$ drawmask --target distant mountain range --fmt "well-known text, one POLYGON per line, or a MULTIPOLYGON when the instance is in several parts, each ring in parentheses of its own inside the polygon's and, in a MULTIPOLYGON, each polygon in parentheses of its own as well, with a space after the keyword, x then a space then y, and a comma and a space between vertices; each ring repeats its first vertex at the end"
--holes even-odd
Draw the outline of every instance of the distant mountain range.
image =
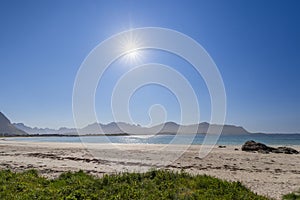
POLYGON ((24 131, 25 132, 29 134, 42 134, 40 135, 49 134, 63 134, 61 135, 70 134, 76 134, 77 130, 74 128, 67 128, 63 127, 58 129, 42 128, 40 128, 34 127, 34 128, 24 125, 26 124, 20 123, 14 123, 13 125, 17 128, 24 131))
MULTIPOLYGON (((219 125, 211 125, 205 122, 197 124, 187 125, 180 125, 174 122, 168 122, 158 125, 151 127, 143 127, 139 125, 134 125, 122 122, 112 122, 108 124, 94 123, 87 126, 78 130, 74 128, 65 128, 65 127, 57 129, 30 127, 22 123, 16 123, 12 124, 0 111, 0 135, 6 136, 27 135, 67 135, 90 135, 113 134, 157 134, 155 133, 164 134, 172 134, 179 133, 183 134, 188 133, 194 133, 196 129, 198 134, 206 134, 208 131, 208 127, 210 127, 210 133, 215 133, 214 131, 218 130, 223 126, 219 125)), ((249 132, 242 127, 238 126, 230 125, 224 125, 222 130, 222 134, 238 135, 243 134, 249 134, 249 132)))
MULTIPOLYGON (((15 127, 26 132, 30 134, 52 134, 71 135, 78 134, 82 135, 115 134, 120 134, 124 133, 131 134, 153 134, 157 133, 162 134, 186 133, 194 133, 195 130, 198 130, 197 133, 204 134, 208 132, 209 123, 204 122, 199 124, 187 125, 180 125, 173 122, 169 122, 148 128, 137 125, 134 125, 122 122, 112 122, 108 124, 94 123, 89 125, 83 128, 77 130, 74 128, 68 128, 52 129, 46 128, 47 129, 38 128, 32 128, 25 125, 21 123, 14 124, 15 127)), ((249 134, 249 132, 242 127, 235 126, 231 125, 224 125, 222 130, 222 134, 236 134, 234 135, 243 134, 249 134)), ((211 125, 212 130, 216 130, 216 128, 221 128, 220 125, 211 125)))

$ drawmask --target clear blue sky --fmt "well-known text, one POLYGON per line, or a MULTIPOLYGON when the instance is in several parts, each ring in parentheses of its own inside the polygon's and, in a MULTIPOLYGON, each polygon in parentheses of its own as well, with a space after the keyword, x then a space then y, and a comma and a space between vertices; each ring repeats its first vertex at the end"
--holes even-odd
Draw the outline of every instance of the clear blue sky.
MULTIPOLYGON (((25 1, 1 0, 0 6, 0 109, 14 122, 23 122, 31 126, 48 127, 73 126, 72 109, 72 92, 74 80, 81 63, 90 51, 102 41, 112 35, 130 28, 153 26, 174 29, 192 37, 206 49, 217 65, 223 78, 227 95, 227 114, 226 123, 240 125, 251 131, 278 132, 300 132, 300 2, 296 0, 284 1, 269 0, 235 1, 108 1, 49 1, 25 1)), ((133 119, 142 124, 149 120, 147 114, 142 114, 154 103, 166 104, 169 113, 168 120, 178 121, 178 105, 172 94, 160 87, 154 86, 150 88, 143 88, 133 96, 131 104, 133 119), (147 94, 147 101, 142 101, 147 94), (162 94, 158 99, 156 94, 162 94)), ((196 90, 200 103, 203 121, 209 121, 209 96, 202 81, 193 75, 193 71, 183 70, 196 90)), ((146 61, 164 62, 179 69, 184 63, 171 55, 158 52, 149 52, 146 61)), ((97 112, 101 113, 100 121, 107 123, 112 120, 105 95, 97 94, 97 112)), ((109 90, 109 85, 123 71, 113 66, 106 76, 109 84, 105 90, 109 90)))

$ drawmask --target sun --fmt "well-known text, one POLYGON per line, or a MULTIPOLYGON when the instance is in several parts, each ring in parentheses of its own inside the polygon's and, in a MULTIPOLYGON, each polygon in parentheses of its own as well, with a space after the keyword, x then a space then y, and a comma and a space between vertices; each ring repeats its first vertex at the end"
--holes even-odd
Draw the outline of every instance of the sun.
POLYGON ((123 57, 126 63, 136 63, 141 61, 141 49, 139 49, 142 43, 142 41, 140 37, 138 37, 138 35, 129 34, 129 36, 122 38, 122 40, 120 42, 120 47, 123 53, 123 57))
POLYGON ((130 44, 126 49, 125 53, 124 54, 123 58, 126 64, 139 63, 142 59, 141 50, 136 48, 135 47, 133 44, 130 44))

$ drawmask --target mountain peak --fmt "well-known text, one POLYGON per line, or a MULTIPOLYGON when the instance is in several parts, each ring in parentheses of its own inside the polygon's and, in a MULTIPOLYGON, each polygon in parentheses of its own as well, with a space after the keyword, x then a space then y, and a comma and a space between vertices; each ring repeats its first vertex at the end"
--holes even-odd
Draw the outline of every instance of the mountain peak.
POLYGON ((10 123, 10 121, 1 111, 0 113, 0 124, 5 123, 10 123))
POLYGON ((168 122, 166 122, 165 125, 173 125, 178 126, 180 125, 174 122, 170 121, 168 122))
POLYGON ((1 112, 0 113, 0 135, 7 136, 14 136, 23 135, 27 135, 27 133, 23 131, 18 129, 12 124, 11 123, 9 119, 1 112))

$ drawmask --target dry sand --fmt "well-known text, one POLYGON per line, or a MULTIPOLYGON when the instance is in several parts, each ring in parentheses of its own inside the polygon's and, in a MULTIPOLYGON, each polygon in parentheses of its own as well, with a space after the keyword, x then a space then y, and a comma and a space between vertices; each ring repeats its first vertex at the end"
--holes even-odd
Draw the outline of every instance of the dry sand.
MULTIPOLYGON (((34 168, 38 170, 41 174, 47 177, 56 177, 61 173, 67 171, 77 171, 81 169, 89 173, 99 176, 105 173, 109 174, 127 171, 144 172, 152 168, 168 169, 173 170, 184 170, 193 174, 205 174, 231 181, 239 181, 256 193, 280 200, 282 195, 296 190, 300 188, 300 154, 296 155, 278 154, 265 154, 246 152, 241 151, 239 146, 228 146, 224 148, 215 147, 209 155, 202 159, 198 158, 198 153, 201 145, 193 145, 178 159, 171 163, 166 162, 166 158, 170 159, 178 153, 175 149, 179 149, 183 146, 177 145, 170 149, 159 150, 163 145, 131 144, 101 144, 91 147, 92 151, 88 151, 83 144, 77 143, 46 143, 25 142, 7 141, 2 139, 0 142, 0 168, 4 169, 8 168, 17 171, 34 168), (239 148, 238 152, 235 148, 239 148)), ((293 146, 294 149, 300 150, 300 146, 293 146)))

